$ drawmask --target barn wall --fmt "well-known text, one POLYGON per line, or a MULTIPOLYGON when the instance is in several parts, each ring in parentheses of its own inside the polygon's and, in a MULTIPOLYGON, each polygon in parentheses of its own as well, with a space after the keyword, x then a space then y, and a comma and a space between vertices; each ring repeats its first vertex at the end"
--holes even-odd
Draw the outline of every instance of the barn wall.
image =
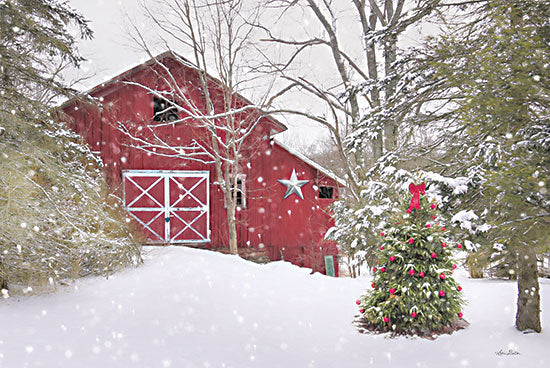
POLYGON ((252 204, 249 209, 250 225, 259 234, 252 236, 251 246, 258 246, 262 244, 267 247, 271 259, 281 259, 281 255, 285 260, 321 271, 324 267, 324 260, 321 255, 330 254, 336 257, 338 253, 335 244, 322 240, 326 231, 332 224, 332 219, 326 207, 334 200, 318 199, 318 184, 329 184, 335 188, 335 195, 337 195, 337 187, 335 182, 272 141, 258 160, 253 163, 251 177, 262 178, 251 182, 250 196, 261 193, 258 199, 251 200, 252 204), (295 193, 283 200, 286 190, 285 186, 278 182, 279 179, 289 179, 294 168, 299 180, 310 180, 301 188, 304 199, 300 199, 295 193))
MULTIPOLYGON (((251 140, 250 149, 244 155, 241 172, 246 175, 246 185, 247 206, 237 213, 239 247, 266 249, 271 259, 276 260, 283 258, 301 266, 311 267, 318 271, 324 271, 323 254, 337 255, 337 247, 332 243, 323 241, 323 235, 331 225, 332 219, 325 209, 333 200, 318 199, 318 191, 313 187, 323 183, 333 186, 337 195, 337 186, 335 182, 270 140, 270 125, 260 124, 251 140), (303 200, 294 195, 283 199, 286 188, 277 179, 289 179, 294 168, 299 178, 310 181, 302 187, 303 200)), ((142 88, 134 85, 123 85, 119 81, 116 88, 110 86, 96 91, 92 96, 102 103, 100 108, 80 103, 66 107, 65 112, 73 118, 72 128, 84 137, 93 151, 98 151, 105 166, 105 177, 117 194, 122 195, 122 170, 210 170, 210 218, 211 242, 207 247, 228 246, 227 225, 223 194, 219 186, 211 183, 217 180, 214 165, 151 154, 131 147, 132 141, 119 130, 117 124, 121 122, 136 129, 153 120, 152 96, 142 88)), ((200 138, 203 133, 184 124, 162 127, 159 133, 173 145, 184 144, 192 138, 200 138)), ((162 82, 152 73, 145 69, 133 74, 131 80, 154 87, 162 86, 162 82)), ((174 74, 187 84, 197 83, 195 75, 184 68, 173 65, 174 74)), ((199 93, 189 86, 190 95, 199 93)))

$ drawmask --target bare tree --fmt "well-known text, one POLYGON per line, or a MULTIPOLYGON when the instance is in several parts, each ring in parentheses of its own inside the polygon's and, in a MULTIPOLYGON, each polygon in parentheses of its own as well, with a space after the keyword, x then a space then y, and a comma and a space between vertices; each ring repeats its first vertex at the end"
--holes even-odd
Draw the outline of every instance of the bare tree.
POLYGON ((242 157, 249 157, 250 153, 259 143, 257 135, 252 134, 265 117, 261 112, 263 103, 254 105, 240 95, 245 85, 255 81, 245 57, 252 50, 251 42, 257 29, 253 25, 260 15, 261 7, 257 3, 251 5, 243 0, 160 0, 152 7, 145 1, 141 3, 144 13, 156 28, 155 38, 165 50, 180 49, 193 57, 185 58, 174 52, 170 53, 172 59, 194 71, 198 81, 197 85, 188 82, 184 85, 165 60, 155 59, 152 44, 133 22, 133 37, 154 61, 154 70, 167 88, 159 89, 136 82, 127 82, 142 87, 164 104, 160 115, 177 109, 177 115, 158 123, 149 121, 141 133, 125 123, 118 126, 130 139, 130 146, 154 154, 202 162, 215 167, 216 184, 220 186, 224 196, 227 215, 230 253, 238 254, 236 222, 238 178, 244 164, 242 157), (175 144, 156 132, 164 127, 180 124, 189 124, 200 134, 185 144, 175 144))
POLYGON ((346 164, 346 176, 352 198, 358 199, 362 182, 368 175, 368 168, 400 148, 399 139, 411 138, 399 130, 411 115, 421 111, 423 104, 422 99, 429 101, 427 89, 417 96, 408 98, 408 77, 398 56, 399 44, 405 31, 412 25, 416 25, 433 12, 441 2, 436 0, 363 0, 334 1, 324 0, 267 0, 268 6, 288 12, 299 8, 303 12, 311 14, 322 31, 311 37, 311 30, 306 30, 304 39, 279 36, 265 26, 264 30, 268 36, 265 41, 290 47, 292 51, 285 62, 274 65, 279 73, 290 82, 286 89, 298 88, 324 103, 327 112, 323 115, 309 113, 302 110, 283 109, 279 112, 301 115, 319 123, 328 129, 342 159, 346 164), (319 48, 328 48, 338 82, 325 87, 316 81, 319 76, 313 76, 306 71, 292 67, 308 49, 319 48), (362 36, 352 39, 342 39, 342 30, 354 30, 362 36))

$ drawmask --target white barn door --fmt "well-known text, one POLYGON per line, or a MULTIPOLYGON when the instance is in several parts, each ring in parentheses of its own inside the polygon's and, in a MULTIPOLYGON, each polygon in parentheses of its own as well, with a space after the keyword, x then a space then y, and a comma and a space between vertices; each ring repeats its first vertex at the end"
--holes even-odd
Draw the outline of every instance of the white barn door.
POLYGON ((123 172, 124 205, 129 214, 139 223, 145 232, 150 243, 197 243, 210 241, 209 214, 209 171, 164 171, 142 170, 128 170, 123 172))

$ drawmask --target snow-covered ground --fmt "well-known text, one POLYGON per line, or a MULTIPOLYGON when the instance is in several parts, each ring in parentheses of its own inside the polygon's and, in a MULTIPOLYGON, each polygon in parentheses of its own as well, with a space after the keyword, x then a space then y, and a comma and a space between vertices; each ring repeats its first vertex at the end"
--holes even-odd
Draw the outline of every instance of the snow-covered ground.
POLYGON ((146 248, 146 264, 136 269, 129 269, 109 279, 91 278, 79 281, 72 287, 47 295, 14 298, 0 301, 0 368, 41 367, 285 367, 541 367, 550 367, 550 307, 550 280, 541 279, 543 333, 522 334, 513 329, 517 283, 491 280, 469 280, 464 272, 457 273, 469 303, 464 312, 465 317, 471 324, 469 328, 431 341, 419 338, 388 338, 383 335, 358 334, 352 324, 356 310, 355 300, 371 282, 367 279, 338 279, 308 272, 285 262, 257 265, 233 256, 182 247, 146 248))

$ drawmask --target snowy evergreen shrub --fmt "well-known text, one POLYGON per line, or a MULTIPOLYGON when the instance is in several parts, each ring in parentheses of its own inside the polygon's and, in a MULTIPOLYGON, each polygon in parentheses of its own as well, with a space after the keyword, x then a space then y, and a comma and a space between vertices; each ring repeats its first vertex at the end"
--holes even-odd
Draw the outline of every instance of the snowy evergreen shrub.
POLYGON ((9 284, 35 287, 73 279, 90 274, 108 275, 129 264, 137 264, 140 258, 140 250, 130 233, 118 198, 109 195, 106 185, 100 173, 101 168, 87 148, 77 142, 80 138, 60 124, 50 121, 46 123, 31 123, 19 120, 12 115, 0 114, 1 120, 6 132, 0 139, 0 204, 0 252, 2 259, 2 276, 9 284))

